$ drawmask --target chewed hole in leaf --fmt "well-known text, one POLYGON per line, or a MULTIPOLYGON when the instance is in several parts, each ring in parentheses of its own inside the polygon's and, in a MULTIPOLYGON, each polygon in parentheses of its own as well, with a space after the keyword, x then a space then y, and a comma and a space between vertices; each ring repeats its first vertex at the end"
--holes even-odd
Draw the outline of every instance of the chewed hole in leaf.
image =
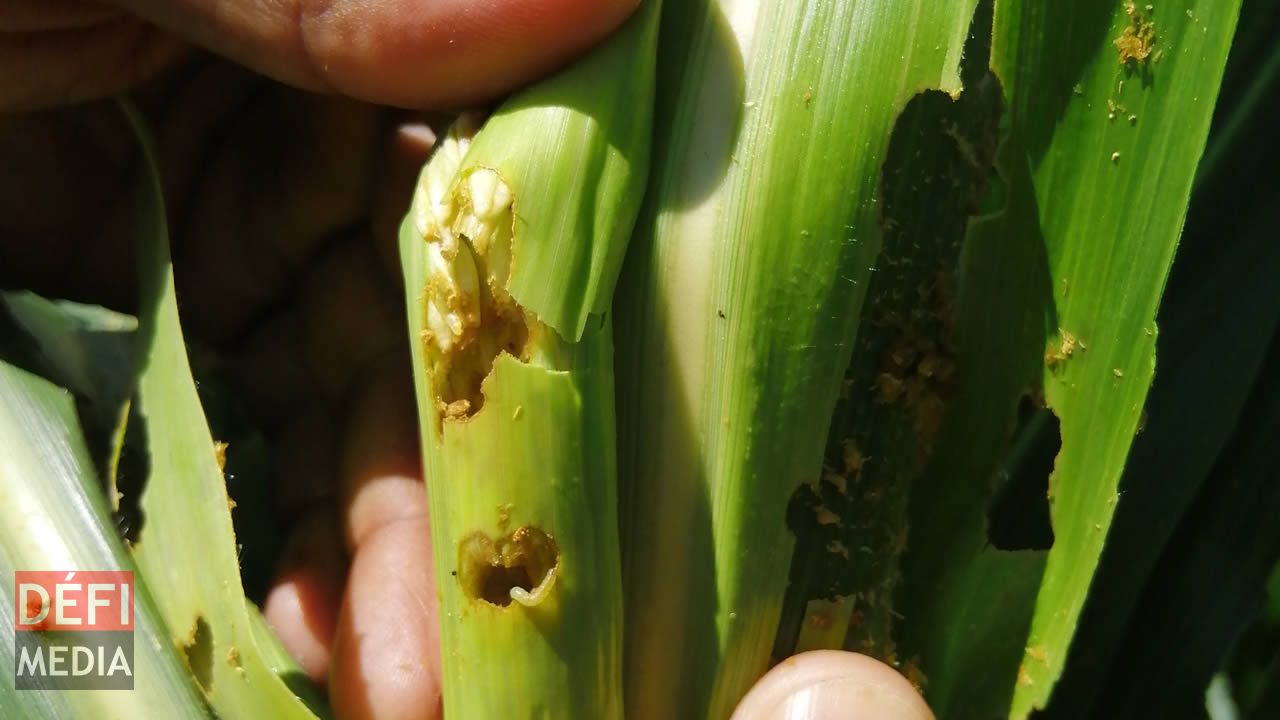
POLYGON ((108 488, 116 493, 116 497, 112 499, 114 520, 120 537, 128 544, 136 545, 141 539, 146 520, 141 501, 151 472, 151 462, 148 450, 149 444, 147 418, 137 408, 137 402, 130 404, 126 427, 126 434, 115 469, 114 488, 108 488))
POLYGON ((1061 448, 1060 423, 1055 413, 1026 396, 1019 405, 1017 424, 1001 467, 998 485, 988 507, 987 530, 988 542, 1000 550, 1046 550, 1052 547, 1054 538, 1050 512, 1049 481, 1056 457, 1061 448))
POLYGON ((209 694, 212 689, 213 641, 211 629, 203 616, 198 616, 190 631, 187 641, 182 648, 187 665, 197 682, 205 693, 209 694))

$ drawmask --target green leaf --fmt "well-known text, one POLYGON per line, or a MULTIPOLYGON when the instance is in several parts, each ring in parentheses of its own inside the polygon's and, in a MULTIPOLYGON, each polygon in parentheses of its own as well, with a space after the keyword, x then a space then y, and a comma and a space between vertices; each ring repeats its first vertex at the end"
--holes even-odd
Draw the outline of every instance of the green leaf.
POLYGON ((913 97, 897 120, 880 175, 884 242, 870 278, 857 339, 831 425, 821 478, 798 489, 788 508, 788 524, 797 536, 790 585, 774 652, 775 658, 818 647, 845 647, 889 661, 898 659, 893 634, 899 616, 893 600, 900 577, 899 558, 909 541, 908 500, 912 486, 928 464, 957 385, 957 272, 968 221, 986 190, 998 144, 1002 97, 987 69, 990 21, 989 5, 973 21, 961 69, 965 89, 956 97, 936 89, 913 97))
POLYGON ((972 222, 961 267, 959 331, 961 384, 930 467, 912 493, 910 548, 903 564, 901 655, 920 663, 934 709, 943 717, 1025 716, 1046 701, 1063 665, 1117 500, 1116 491, 1154 372, 1155 315, 1181 228, 1235 23, 1238 3, 1191 2, 1136 6, 1116 0, 1058 3, 1041 0, 995 0, 991 66, 1009 107, 998 167, 1007 200, 1003 210, 972 222), (1002 454, 1016 452, 1008 444, 1019 397, 1038 399, 1042 396, 1058 419, 1062 444, 1049 483, 1054 542, 1049 552, 1004 552, 988 544, 986 518, 1002 454))
MULTIPOLYGON (((1176 532, 1144 588, 1135 619, 1124 636, 1112 667, 1141 670, 1127 673, 1111 673, 1095 707, 1122 717, 1195 717, 1206 687, 1240 633, 1264 611, 1267 581, 1280 556, 1280 482, 1276 482, 1276 468, 1280 467, 1280 376, 1267 372, 1255 388, 1235 433, 1176 532)), ((1273 337, 1265 366, 1280 367, 1280 336, 1273 337)))
POLYGON ((1051 286, 1029 170, 1016 138, 1006 138, 996 161, 1008 200, 1006 209, 971 221, 961 260, 957 322, 959 388, 941 430, 932 462, 911 491, 908 551, 902 562, 902 588, 895 608, 903 617, 898 636, 900 657, 917 665, 923 674, 927 699, 939 717, 988 718, 1007 715, 1032 615, 1031 601, 1041 581, 1046 553, 1034 551, 1002 551, 991 545, 987 536, 987 510, 1001 457, 1005 453, 1018 402, 1034 386, 1040 375, 1048 320, 1045 316, 1051 286))
MULTIPOLYGON (((1274 272, 1280 265, 1280 245, 1273 240, 1280 221, 1275 192, 1256 192, 1255 176, 1246 174, 1238 178, 1221 178, 1225 186, 1197 192, 1159 319, 1161 330, 1157 345, 1160 365, 1147 405, 1147 424, 1135 440, 1121 485, 1122 499, 1082 618, 1078 642, 1050 708, 1062 718, 1084 713, 1111 671, 1127 624, 1138 617, 1138 601, 1145 581, 1184 515, 1195 508, 1193 501, 1237 427, 1237 421, 1264 367, 1263 358, 1280 322, 1280 295, 1273 290, 1274 272), (1223 191, 1234 193, 1240 203, 1254 206, 1238 213, 1216 201, 1223 191)), ((1234 160, 1258 153, 1247 141, 1229 155, 1234 160)))
POLYGON ((1006 88, 1013 135, 1022 138, 1028 155, 1051 278, 1057 329, 1044 376, 1045 399, 1061 421, 1062 448, 1049 484, 1055 540, 1047 561, 1011 713, 1018 718, 1045 704, 1062 668, 1116 504, 1116 491, 1154 372, 1155 314, 1181 230, 1197 164, 1202 153, 1239 9, 1239 0, 1174 0, 1140 7, 1111 0, 1064 4, 1039 0, 1007 0, 996 4, 991 66, 1006 88))
POLYGON ((9 364, 0 361, 0 498, 0 577, 0 596, 6 617, 0 628, 0 718, 209 718, 202 698, 172 643, 143 576, 135 574, 134 599, 134 689, 130 691, 13 690, 15 660, 13 572, 17 570, 135 570, 134 563, 117 536, 80 430, 71 393, 9 364))
POLYGON ((795 545, 784 512, 794 491, 817 479, 832 411, 857 336, 860 311, 882 238, 881 172, 895 121, 911 99, 924 90, 959 91, 959 59, 975 0, 910 2, 705 0, 666 3, 661 31, 660 93, 655 114, 655 156, 649 189, 616 296, 619 424, 627 616, 627 713, 640 717, 725 717, 769 665, 795 545))
POLYGON ((117 499, 115 491, 116 469, 122 448, 124 420, 134 383, 133 360, 134 334, 137 328, 137 318, 102 307, 44 298, 29 292, 0 292, 0 328, 4 328, 6 315, 21 337, 10 338, 7 355, 27 368, 74 392, 82 402, 80 420, 84 425, 85 435, 100 475, 105 475, 108 496, 114 510, 117 499))
POLYGON ((101 307, 62 301, 50 301, 28 291, 0 293, 0 297, 21 329, 27 333, 39 348, 49 373, 58 384, 86 397, 117 407, 127 399, 132 386, 132 334, 137 328, 137 318, 101 307))
POLYGON ((184 649, 193 672, 214 709, 223 717, 313 718, 316 713, 287 686, 263 657, 241 583, 231 512, 223 474, 193 380, 180 327, 169 254, 164 207, 149 140, 136 113, 128 112, 143 147, 145 160, 137 187, 141 223, 137 248, 142 282, 138 341, 138 409, 150 462, 150 473, 140 504, 146 521, 134 550, 137 563, 156 593, 157 603, 169 628, 171 641, 184 649))

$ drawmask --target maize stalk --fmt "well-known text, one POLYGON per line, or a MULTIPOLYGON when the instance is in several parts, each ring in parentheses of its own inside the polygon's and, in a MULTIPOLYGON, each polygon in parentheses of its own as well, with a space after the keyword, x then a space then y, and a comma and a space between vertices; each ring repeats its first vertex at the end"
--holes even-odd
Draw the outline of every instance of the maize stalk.
POLYGON ((578 64, 508 100, 475 132, 464 118, 440 144, 426 166, 400 234, 441 612, 444 703, 450 718, 608 718, 621 716, 622 609, 617 523, 616 460, 611 325, 606 313, 647 179, 659 4, 649 0, 610 41, 578 64))
POLYGON ((958 63, 975 0, 880 2, 842 0, 708 0, 668 4, 663 22, 661 82, 673 92, 657 110, 654 177, 615 303, 619 321, 619 411, 627 622, 627 713, 636 718, 724 717, 769 664, 795 541, 784 522, 788 500, 800 485, 818 476, 835 401, 857 335, 859 312, 887 218, 881 216, 877 190, 893 123, 912 95, 929 88, 959 91, 958 63))

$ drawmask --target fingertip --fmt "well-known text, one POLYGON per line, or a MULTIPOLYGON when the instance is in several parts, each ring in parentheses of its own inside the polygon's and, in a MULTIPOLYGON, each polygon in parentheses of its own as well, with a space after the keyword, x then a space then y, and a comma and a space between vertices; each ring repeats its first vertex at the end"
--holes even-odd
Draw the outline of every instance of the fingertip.
POLYGON ((274 476, 273 488, 275 504, 279 519, 285 522, 295 521, 309 511, 332 503, 337 491, 336 475, 333 468, 336 458, 334 449, 338 433, 337 424, 329 411, 317 403, 299 408, 272 440, 275 447, 273 460, 274 476))
POLYGON ((153 77, 187 51, 183 43, 152 25, 127 15, 110 14, 94 19, 86 16, 62 18, 56 10, 49 17, 21 18, 14 28, 2 24, 12 20, 0 9, 0 66, 4 79, 0 84, 0 108, 8 112, 64 106, 101 98, 129 89, 153 77))
POLYGON ((320 394, 331 404, 339 404, 360 374, 404 341, 403 298, 398 288, 387 282, 375 249, 366 233, 361 233, 319 258, 299 287, 300 315, 304 356, 320 394))
POLYGON ((933 720, 933 715, 917 691, 906 678, 889 666, 868 656, 844 651, 821 650, 804 653, 788 658, 768 672, 752 689, 738 706, 731 720, 822 720, 838 718, 845 720, 933 720))
POLYGON ((336 522, 331 513, 316 513, 299 523, 263 606, 264 617, 304 673, 323 688, 328 676, 334 632, 342 595, 343 555, 336 537, 336 522))
POLYGON ((483 0, 393 0, 377 3, 354 1, 331 3, 328 11, 304 18, 301 32, 304 49, 324 83, 343 93, 368 100, 404 107, 458 108, 479 105, 551 72, 604 39, 630 15, 640 0, 483 0))
POLYGON ((601 41, 632 13, 641 0, 305 0, 280 0, 270 3, 224 0, 117 0, 150 21, 269 76, 303 88, 334 91, 370 102, 413 108, 459 108, 486 102, 552 71, 601 41))
POLYGON ((379 260, 388 278, 398 280, 402 277, 398 243, 400 224, 410 203, 421 170, 436 140, 436 135, 429 123, 407 122, 398 126, 389 139, 384 150, 379 183, 375 186, 370 221, 370 228, 379 260))
POLYGON ((386 525, 366 539, 355 556, 336 633, 330 679, 330 699, 336 717, 352 720, 367 718, 412 718, 416 720, 439 720, 442 716, 439 662, 438 610, 430 551, 428 523, 422 518, 386 525))
POLYGON ((343 435, 340 463, 340 487, 344 534, 348 547, 354 551, 383 527, 411 519, 427 519, 428 507, 422 477, 414 387, 410 362, 406 348, 388 354, 370 368, 352 394, 343 435))

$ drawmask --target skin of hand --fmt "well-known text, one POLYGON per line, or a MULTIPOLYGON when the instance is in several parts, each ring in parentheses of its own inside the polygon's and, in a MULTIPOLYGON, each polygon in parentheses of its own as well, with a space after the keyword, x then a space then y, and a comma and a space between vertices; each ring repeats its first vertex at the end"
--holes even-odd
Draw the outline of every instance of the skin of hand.
MULTIPOLYGON (((264 614, 308 675, 327 690, 338 718, 441 719, 436 594, 395 244, 396 230, 434 136, 422 121, 439 119, 386 107, 454 108, 488 101, 557 67, 604 37, 636 6, 632 0, 0 0, 0 210, 0 288, 26 288, 48 295, 133 310, 132 219, 124 181, 136 161, 133 137, 106 96, 129 89, 153 128, 166 199, 184 327, 192 343, 212 350, 273 448, 274 511, 291 536, 264 604, 264 614)), ((732 720, 932 719, 914 687, 895 671, 863 655, 821 650, 792 657, 771 670, 743 700, 732 720)))

